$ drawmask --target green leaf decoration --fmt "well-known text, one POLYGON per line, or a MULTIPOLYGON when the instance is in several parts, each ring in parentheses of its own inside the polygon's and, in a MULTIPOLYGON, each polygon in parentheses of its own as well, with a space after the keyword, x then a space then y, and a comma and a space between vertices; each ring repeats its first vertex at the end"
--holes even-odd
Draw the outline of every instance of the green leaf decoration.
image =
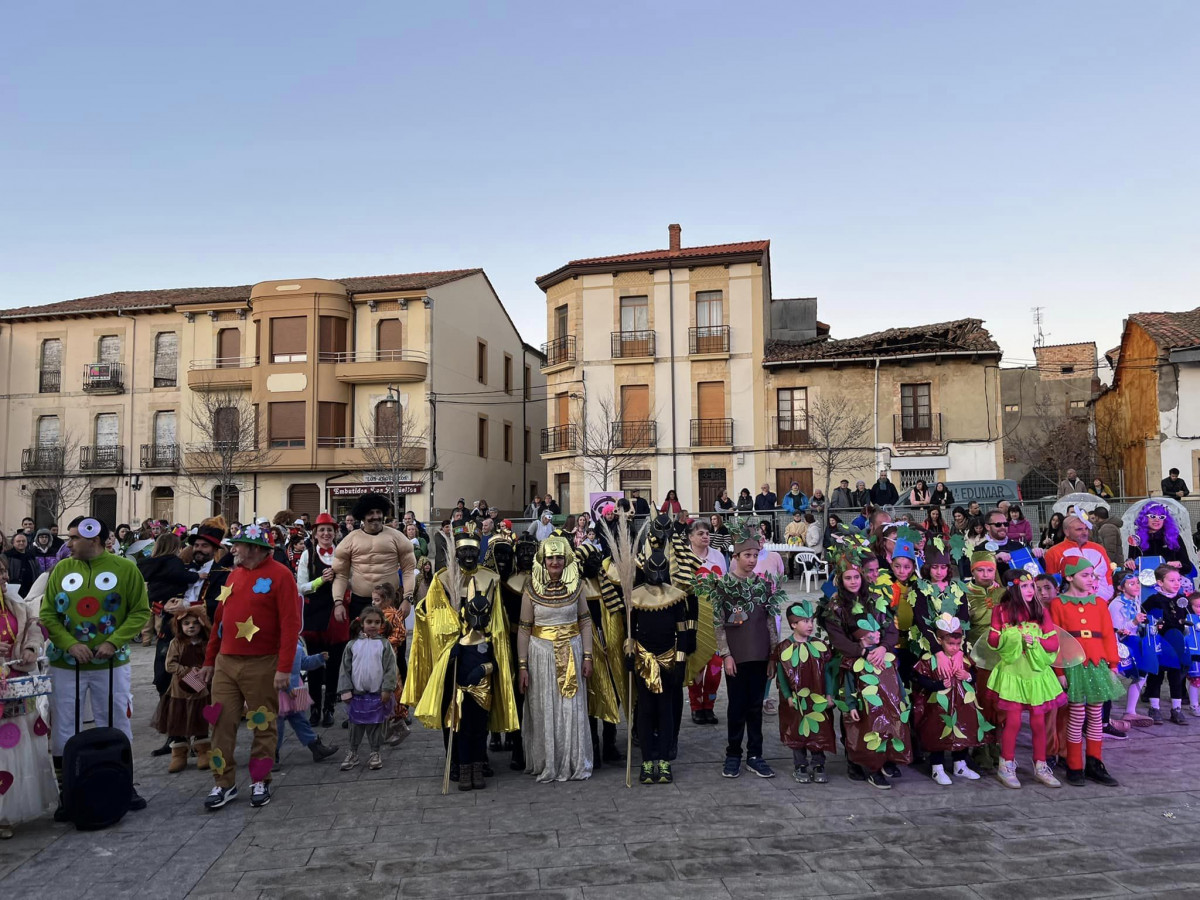
POLYGON ((883 700, 876 695, 870 695, 865 697, 865 698, 870 705, 876 708, 883 707, 883 700))
POLYGON ((860 658, 856 660, 853 666, 853 672, 861 672, 867 664, 866 660, 864 658, 860 658))
POLYGON ((906 707, 901 710, 900 717, 900 721, 907 724, 909 720, 910 714, 910 709, 906 707))
POLYGON ((899 738, 893 738, 892 743, 893 749, 897 752, 903 752, 905 746, 903 741, 899 738))
POLYGON ((949 702, 948 691, 939 691, 935 695, 938 705, 947 711, 949 708, 949 702))
POLYGON ((964 732, 956 726, 953 730, 954 737, 965 740, 966 736, 964 732))
POLYGON ((945 726, 940 735, 940 738, 944 739, 951 734, 952 730, 951 726, 945 726))
POLYGON ((809 642, 814 652, 818 654, 822 654, 828 652, 828 645, 823 641, 814 639, 809 642))
POLYGON ((877 675, 867 673, 861 674, 861 679, 865 684, 872 685, 879 685, 879 679, 877 675))
POLYGON ((798 645, 795 650, 794 653, 795 660, 794 665, 799 665, 802 663, 807 662, 810 657, 810 653, 808 647, 804 645, 798 645))

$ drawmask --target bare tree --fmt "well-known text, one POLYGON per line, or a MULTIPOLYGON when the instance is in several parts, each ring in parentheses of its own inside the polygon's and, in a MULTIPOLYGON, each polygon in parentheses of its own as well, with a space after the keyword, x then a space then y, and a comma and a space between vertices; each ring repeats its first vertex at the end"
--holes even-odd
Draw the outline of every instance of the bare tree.
POLYGON ((612 490, 611 481, 622 472, 645 468, 649 457, 654 453, 657 441, 656 416, 649 413, 626 419, 622 406, 609 394, 601 397, 594 406, 589 417, 585 410, 584 421, 576 423, 581 439, 580 456, 581 466, 600 492, 612 490))
POLYGON ((278 449, 270 446, 261 432, 255 407, 245 392, 228 389, 209 390, 203 388, 193 391, 188 417, 195 440, 184 448, 181 460, 181 486, 189 493, 207 500, 216 500, 223 511, 232 489, 241 490, 245 476, 271 466, 278 457, 278 449))
POLYGON ((84 500, 90 487, 90 479, 77 468, 81 444, 79 437, 67 428, 61 432, 59 441, 56 445, 39 446, 31 450, 30 466, 23 480, 25 491, 33 497, 36 509, 45 513, 52 522, 60 523, 66 513, 84 500))
POLYGON ((1093 425, 1092 439, 1101 476, 1119 495, 1124 494, 1123 461, 1121 442, 1122 430, 1119 411, 1115 404, 1106 404, 1092 403, 1093 425))
POLYGON ((808 451, 815 462, 815 468, 824 480, 823 494, 830 497, 831 481, 834 472, 860 470, 873 464, 875 449, 869 443, 873 422, 871 413, 857 408, 842 395, 822 393, 808 412, 808 451))
POLYGON ((1024 463, 1052 480, 1063 477, 1068 468, 1074 468, 1080 473, 1095 472, 1096 449, 1089 414, 1070 414, 1065 401, 1057 401, 1044 393, 1035 397, 1023 413, 1020 425, 1004 438, 1005 457, 1008 461, 1024 463))
POLYGON ((378 476, 389 489, 388 493, 395 511, 400 510, 401 483, 422 484, 432 475, 427 466, 428 429, 421 426, 407 407, 392 399, 378 404, 373 418, 366 418, 360 422, 361 444, 368 472, 378 476))

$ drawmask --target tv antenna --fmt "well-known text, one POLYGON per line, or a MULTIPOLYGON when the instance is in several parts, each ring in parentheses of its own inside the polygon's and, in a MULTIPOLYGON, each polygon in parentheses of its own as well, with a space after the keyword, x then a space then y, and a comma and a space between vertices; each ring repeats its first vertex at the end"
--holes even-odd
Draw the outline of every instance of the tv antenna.
POLYGON ((1032 308, 1035 332, 1034 347, 1043 347, 1045 344, 1045 336, 1043 332, 1043 311, 1044 307, 1036 306, 1032 308))

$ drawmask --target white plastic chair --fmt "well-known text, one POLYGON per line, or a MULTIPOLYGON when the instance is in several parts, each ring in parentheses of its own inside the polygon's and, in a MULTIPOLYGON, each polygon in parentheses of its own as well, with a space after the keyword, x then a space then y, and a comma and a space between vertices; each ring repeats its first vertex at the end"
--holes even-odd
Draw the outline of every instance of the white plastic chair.
POLYGON ((822 576, 824 571, 824 562, 816 552, 808 548, 793 551, 793 570, 797 566, 803 566, 802 573, 806 592, 811 592, 813 588, 813 582, 822 576))

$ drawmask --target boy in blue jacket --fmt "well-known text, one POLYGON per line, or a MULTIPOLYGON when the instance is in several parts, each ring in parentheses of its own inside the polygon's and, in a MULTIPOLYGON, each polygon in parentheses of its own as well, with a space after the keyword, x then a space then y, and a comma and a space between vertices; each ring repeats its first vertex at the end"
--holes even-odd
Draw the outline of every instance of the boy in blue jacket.
POLYGON ((311 700, 302 679, 302 674, 324 667, 329 657, 327 652, 309 655, 303 638, 297 641, 297 648, 292 667, 288 691, 279 693, 279 726, 275 759, 277 766, 285 734, 284 722, 290 723, 300 743, 312 752, 313 762, 320 762, 337 753, 338 747, 324 745, 313 730, 307 717, 311 700))

